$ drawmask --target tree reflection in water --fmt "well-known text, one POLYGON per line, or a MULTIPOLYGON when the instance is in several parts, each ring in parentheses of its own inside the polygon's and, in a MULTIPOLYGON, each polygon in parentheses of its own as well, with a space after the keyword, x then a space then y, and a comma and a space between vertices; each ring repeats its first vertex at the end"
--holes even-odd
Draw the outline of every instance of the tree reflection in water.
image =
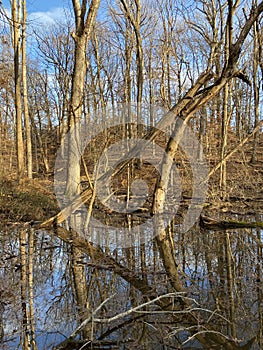
MULTIPOLYGON (((169 230, 174 236, 174 252, 179 268, 179 273, 184 289, 180 294, 171 287, 154 240, 146 244, 117 250, 101 247, 101 258, 95 257, 84 253, 75 260, 70 245, 44 231, 34 232, 33 271, 33 293, 30 293, 30 267, 28 235, 25 245, 26 251, 26 279, 22 275, 23 267, 21 263, 19 241, 20 230, 1 232, 1 319, 5 335, 1 340, 2 349, 15 349, 20 342, 20 349, 28 336, 29 344, 35 336, 37 349, 79 349, 85 344, 89 348, 109 349, 153 349, 164 348, 168 349, 190 347, 207 348, 207 344, 200 344, 200 338, 215 343, 214 333, 222 335, 233 348, 246 344, 246 348, 261 349, 262 342, 262 230, 252 229, 220 231, 207 231, 197 227, 184 234, 176 233, 176 226, 170 225, 169 230), (76 296, 76 273, 85 272, 85 284, 81 288, 87 292, 86 305, 78 303, 76 296), (23 313, 22 283, 26 292, 25 296, 26 314, 23 313), (126 269, 127 278, 120 277, 118 266, 126 269), (142 288, 135 288, 135 280, 143 286, 147 284, 148 288, 143 294, 142 288), (34 320, 30 320, 30 306, 33 296, 34 320), (255 337, 254 346, 246 342, 255 337)), ((218 349, 230 348, 223 344, 218 349)))

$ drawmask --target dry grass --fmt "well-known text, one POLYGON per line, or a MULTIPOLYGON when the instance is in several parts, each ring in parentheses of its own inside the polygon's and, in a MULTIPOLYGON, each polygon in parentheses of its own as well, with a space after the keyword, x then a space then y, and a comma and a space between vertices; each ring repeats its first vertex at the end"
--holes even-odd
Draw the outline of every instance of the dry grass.
POLYGON ((48 217, 53 215, 59 210, 57 205, 56 199, 52 191, 52 182, 45 180, 30 180, 26 179, 18 183, 16 180, 8 178, 2 178, 0 181, 0 220, 2 224, 10 222, 42 221, 48 217))

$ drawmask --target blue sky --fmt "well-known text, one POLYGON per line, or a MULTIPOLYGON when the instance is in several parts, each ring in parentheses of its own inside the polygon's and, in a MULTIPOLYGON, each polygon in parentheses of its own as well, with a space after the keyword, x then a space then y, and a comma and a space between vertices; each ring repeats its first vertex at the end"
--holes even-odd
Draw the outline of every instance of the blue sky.
MULTIPOLYGON (((58 20, 65 16, 64 10, 72 8, 71 0, 27 0, 27 5, 28 17, 29 21, 34 21, 39 24, 39 23, 46 24, 53 24, 58 20)), ((10 0, 2 0, 5 9, 9 12, 10 6, 10 0)))
MULTIPOLYGON (((71 12, 73 7, 72 4, 72 0, 27 0, 27 7, 28 17, 29 23, 33 21, 36 25, 40 24, 45 25, 54 24, 58 21, 65 17, 65 10, 70 10, 71 12)), ((10 9, 10 0, 2 0, 2 3, 7 12, 10 13, 9 9, 10 9)), ((102 0, 101 3, 99 12, 100 16, 97 17, 103 16, 105 6, 105 2, 102 0)))
MULTIPOLYGON (((36 12, 43 12, 50 11, 56 8, 61 8, 70 6, 69 5, 70 0, 27 0, 27 8, 29 13, 36 12)), ((2 2, 4 6, 6 9, 10 7, 10 3, 9 0, 3 0, 2 2)))
POLYGON ((69 4, 69 0, 27 0, 27 4, 28 12, 42 12, 51 11, 56 8, 62 8, 67 7, 71 4, 69 4))

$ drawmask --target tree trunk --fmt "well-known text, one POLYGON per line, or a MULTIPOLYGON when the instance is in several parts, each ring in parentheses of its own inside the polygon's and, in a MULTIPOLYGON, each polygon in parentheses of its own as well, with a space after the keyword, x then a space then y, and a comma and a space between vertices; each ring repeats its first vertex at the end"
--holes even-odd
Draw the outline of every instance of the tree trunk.
POLYGON ((17 165, 18 177, 20 178, 24 176, 24 146, 23 135, 22 114, 21 91, 21 83, 20 60, 21 48, 20 44, 21 34, 20 30, 21 26, 21 1, 12 0, 12 34, 14 53, 14 68, 15 90, 15 100, 16 122, 16 143, 17 165))
POLYGON ((135 14, 128 5, 126 0, 121 0, 124 10, 124 14, 131 24, 133 28, 136 40, 136 57, 137 73, 136 71, 137 79, 137 95, 136 99, 137 103, 137 133, 139 137, 141 133, 140 127, 141 121, 141 104, 142 100, 143 84, 144 80, 143 75, 144 62, 143 51, 142 39, 140 30, 141 28, 141 4, 140 0, 135 0, 135 14))
POLYGON ((27 177, 31 179, 32 179, 32 150, 31 129, 29 113, 28 105, 27 82, 27 76, 26 53, 26 22, 27 18, 26 7, 26 0, 23 0, 22 2, 23 10, 22 8, 23 13, 22 26, 22 76, 23 94, 24 116, 25 125, 26 143, 26 148, 27 170, 27 177))
MULTIPOLYGON (((86 53, 88 42, 90 38, 100 3, 100 0, 92 0, 89 9, 86 20, 86 10, 87 0, 83 0, 81 5, 79 0, 72 0, 75 17, 75 32, 73 36, 75 44, 75 52, 74 67, 72 79, 72 87, 70 103, 69 118, 69 147, 66 192, 70 199, 77 195, 80 191, 80 163, 81 159, 80 148, 80 128, 79 123, 82 118, 83 107, 84 87, 87 68, 87 62, 86 53)), ((87 283, 85 269, 81 262, 83 259, 83 253, 77 248, 73 246, 73 272, 77 303, 79 308, 79 314, 81 323, 87 316, 88 310, 87 283)), ((93 337, 86 327, 83 331, 83 338, 93 337)))
MULTIPOLYGON (((259 25, 257 20, 254 24, 253 28, 254 40, 254 46, 253 73, 253 83, 254 105, 254 126, 255 128, 258 124, 259 120, 259 100, 260 102, 259 95, 258 72, 258 67, 260 60, 259 54, 260 50, 259 49, 260 45, 258 45, 259 43, 260 32, 259 31, 259 25)), ((251 163, 252 163, 256 162, 257 154, 257 149, 259 138, 259 131, 255 133, 254 138, 252 155, 251 159, 251 163)))
POLYGON ((75 17, 75 33, 72 34, 75 44, 75 52, 74 67, 72 79, 72 87, 70 103, 69 125, 70 135, 68 161, 68 168, 66 192, 69 197, 74 197, 80 190, 80 132, 78 124, 82 118, 84 87, 87 65, 86 51, 87 47, 95 21, 98 9, 100 4, 100 0, 92 0, 89 9, 86 20, 85 20, 87 0, 83 0, 81 5, 79 0, 72 0, 75 17))

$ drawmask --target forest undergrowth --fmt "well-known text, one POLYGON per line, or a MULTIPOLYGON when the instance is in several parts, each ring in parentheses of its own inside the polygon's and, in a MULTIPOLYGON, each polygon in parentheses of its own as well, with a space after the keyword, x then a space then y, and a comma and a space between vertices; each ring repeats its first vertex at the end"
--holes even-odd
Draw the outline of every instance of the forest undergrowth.
MULTIPOLYGON (((263 214, 263 157, 262 153, 263 147, 263 138, 261 134, 257 150, 256 162, 251 162, 252 145, 253 140, 249 142, 227 162, 227 187, 223 196, 219 186, 219 170, 209 179, 207 195, 203 210, 203 214, 212 218, 221 219, 226 216, 235 218, 240 215, 244 216, 258 216, 263 214)), ((25 178, 21 180, 17 180, 14 168, 7 176, 5 171, 0 178, 0 218, 1 226, 16 224, 27 222, 39 222, 44 221, 53 216, 60 211, 54 192, 54 182, 53 175, 45 175, 37 176, 32 179, 25 178)), ((180 175, 183 179, 183 185, 181 203, 183 206, 191 196, 191 180, 187 178, 188 166, 179 154, 176 162, 180 175)), ((140 169, 136 171, 134 177, 147 180, 151 193, 154 189, 156 177, 148 164, 144 164, 140 169)), ((126 174, 124 173, 118 179, 114 179, 113 186, 118 189, 119 196, 120 198, 125 195, 127 188, 126 174)), ((209 149, 205 157, 209 171, 219 162, 219 158, 216 154, 215 149, 209 149)), ((149 196, 148 203, 145 204, 145 212, 150 209, 152 196, 149 196)), ((88 156, 86 161, 88 166, 94 164, 94 158, 88 156)), ((85 188, 86 181, 83 181, 82 187, 85 188)))

